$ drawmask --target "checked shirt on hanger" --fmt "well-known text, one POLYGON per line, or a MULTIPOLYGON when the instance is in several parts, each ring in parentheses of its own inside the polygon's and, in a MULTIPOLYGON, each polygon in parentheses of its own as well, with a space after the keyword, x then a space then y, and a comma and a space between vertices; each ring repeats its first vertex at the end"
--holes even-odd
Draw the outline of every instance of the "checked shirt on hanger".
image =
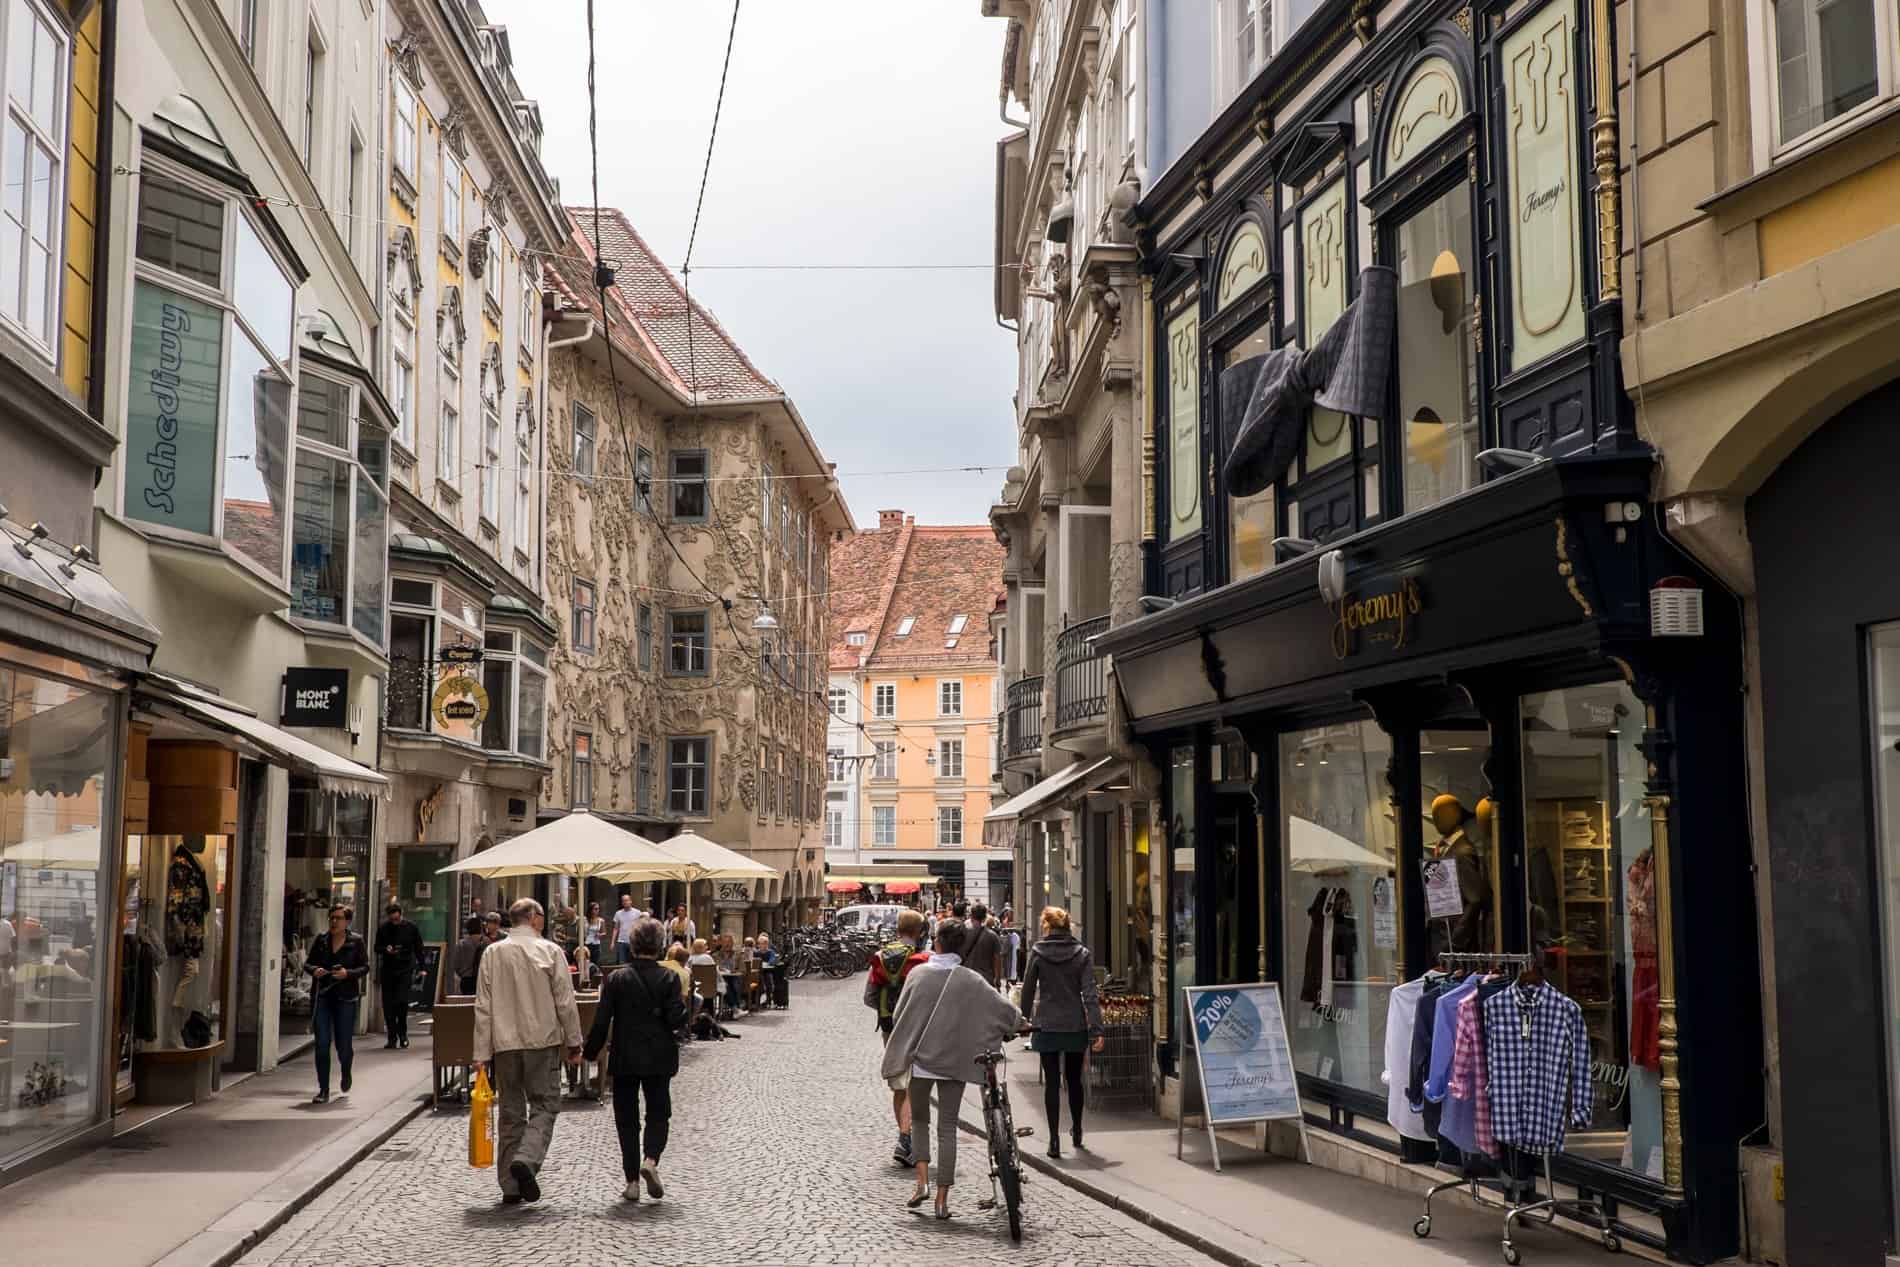
POLYGON ((1537 1154, 1560 1148, 1567 1124, 1586 1125, 1593 1115, 1590 1045, 1580 1005, 1547 984, 1507 988, 1482 1001, 1485 1053, 1494 1139, 1537 1154))

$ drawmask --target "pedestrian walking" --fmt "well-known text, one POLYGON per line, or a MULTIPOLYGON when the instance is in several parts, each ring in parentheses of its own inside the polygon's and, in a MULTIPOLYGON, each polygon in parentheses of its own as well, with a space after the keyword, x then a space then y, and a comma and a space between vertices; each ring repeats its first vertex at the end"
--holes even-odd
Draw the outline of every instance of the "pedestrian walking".
MULTIPOLYGON (((882 1040, 888 1044, 897 1003, 905 980, 910 972, 930 957, 922 948, 926 922, 922 912, 906 909, 898 915, 894 939, 879 949, 868 972, 863 998, 865 1004, 876 1009, 876 1025, 882 1040)), ((912 1121, 909 1101, 910 1073, 907 1066, 894 1075, 883 1075, 890 1092, 898 1136, 892 1156, 896 1164, 907 1167, 915 1165, 912 1143, 912 1121)))
POLYGON ((1048 1156, 1055 1160, 1061 1157, 1059 1126, 1062 1083, 1067 1082, 1073 1147, 1083 1148, 1084 1068, 1086 1050, 1101 1052, 1105 1043, 1103 1019, 1089 950, 1074 937, 1070 915, 1063 907, 1047 906, 1040 917, 1040 937, 1029 953, 1022 987, 1022 1009, 1035 1026, 1030 1047, 1039 1053, 1049 1134, 1048 1156))
POLYGON ((631 961, 631 934, 634 926, 643 915, 635 906, 632 895, 623 893, 620 898, 620 907, 613 915, 615 963, 625 964, 631 961))
POLYGON ((658 961, 666 938, 660 922, 646 917, 634 927, 631 943, 633 962, 608 976, 583 1050, 590 1061, 610 1044, 614 1115, 626 1183, 622 1198, 638 1203, 643 1180, 648 1194, 656 1200, 665 1195, 658 1165, 667 1143, 671 1112, 670 1083, 679 1068, 677 1033, 686 1025, 687 1011, 677 976, 658 961), (640 1105, 643 1097, 646 1113, 644 1136, 641 1130, 640 1105))
POLYGON ((488 1068, 499 1099, 497 1173, 505 1205, 539 1200, 538 1176, 561 1105, 561 1068, 564 1049, 568 1064, 579 1063, 582 1040, 577 1007, 565 960, 555 944, 541 936, 546 920, 539 902, 524 898, 510 905, 511 929, 507 937, 485 950, 479 968, 474 1018, 473 1062, 488 1068))
POLYGON ((961 964, 960 955, 972 934, 966 922, 952 919, 940 925, 934 955, 911 971, 900 993, 881 1069, 887 1079, 908 1071, 913 1153, 917 1186, 906 1206, 915 1210, 929 1196, 933 1147, 931 1128, 934 1092, 936 1184, 935 1218, 950 1219, 949 1194, 954 1183, 959 1111, 966 1085, 982 1077, 978 1058, 1020 1030, 1021 1013, 976 973, 961 964))
POLYGON ((400 902, 391 901, 386 908, 386 919, 378 928, 375 939, 386 1032, 385 1049, 408 1046, 408 1013, 416 966, 422 950, 422 940, 418 927, 406 919, 400 902))
POLYGON ((691 947, 698 940, 694 921, 688 917, 687 907, 683 902, 673 908, 672 916, 667 925, 666 930, 669 942, 685 945, 691 947))
POLYGON ((341 1075, 340 1091, 347 1095, 352 1085, 353 1039, 362 982, 371 970, 363 937, 349 931, 350 908, 340 902, 329 909, 327 934, 317 936, 308 953, 304 969, 312 975, 312 1001, 318 1090, 312 1102, 320 1105, 330 1101, 331 1050, 333 1046, 341 1075))
POLYGON ((470 915, 464 922, 464 936, 454 944, 450 957, 450 969, 455 979, 455 993, 462 995, 474 995, 480 958, 489 943, 484 933, 484 922, 479 915, 470 915))
POLYGON ((994 989, 998 987, 1003 971, 1003 942, 1001 936, 990 926, 988 908, 982 903, 972 903, 969 909, 968 921, 970 932, 964 957, 965 965, 978 973, 994 989))

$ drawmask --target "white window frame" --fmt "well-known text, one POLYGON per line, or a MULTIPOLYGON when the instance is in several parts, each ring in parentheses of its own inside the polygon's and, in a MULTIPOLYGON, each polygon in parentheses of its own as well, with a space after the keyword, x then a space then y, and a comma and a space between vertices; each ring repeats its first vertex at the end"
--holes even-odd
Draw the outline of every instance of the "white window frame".
POLYGON ((395 410, 397 426, 393 439, 412 456, 416 450, 415 424, 416 396, 416 328, 415 319, 408 302, 406 289, 396 285, 392 290, 393 301, 391 305, 395 329, 391 344, 392 363, 390 401, 395 410))
POLYGON ((894 847, 896 843, 895 805, 878 805, 873 807, 873 847, 894 847))
POLYGON ((937 684, 938 688, 938 717, 963 717, 963 681, 959 678, 953 679, 940 679, 937 684))
POLYGON ((892 682, 881 682, 873 684, 873 716, 877 719, 893 719, 896 714, 896 684, 892 682))
MULTIPOLYGON (((22 225, 9 213, 20 235, 20 254, 17 261, 18 317, 0 306, 0 318, 54 364, 58 364, 63 320, 64 229, 66 224, 67 139, 72 51, 65 24, 36 0, 13 0, 26 6, 33 19, 44 26, 54 42, 51 70, 53 74, 51 129, 32 116, 33 84, 26 85, 24 99, 7 75, 8 65, 0 65, 6 128, 0 128, 0 155, 4 155, 5 134, 15 127, 21 128, 30 151, 44 153, 48 158, 47 205, 39 209, 46 218, 44 242, 36 245, 31 225, 22 225), (39 250, 45 251, 44 329, 35 332, 27 323, 27 290, 32 271, 28 264, 29 256, 39 250)), ((31 171, 32 152, 22 159, 24 171, 31 171)))
POLYGON ((836 809, 827 809, 825 823, 825 845, 827 849, 841 849, 843 844, 843 811, 836 809))
POLYGON ((520 326, 518 333, 518 344, 532 362, 536 351, 535 338, 539 323, 540 306, 537 294, 525 271, 522 276, 520 326))
POLYGON ((419 153, 418 125, 419 105, 416 93, 398 70, 392 77, 394 103, 393 107, 392 166, 394 172, 405 180, 411 189, 417 188, 419 153))
POLYGON ((516 423, 515 453, 516 459, 515 480, 514 547, 525 554, 530 553, 533 540, 533 462, 532 439, 524 417, 518 413, 516 423))
POLYGON ((460 410, 455 400, 446 397, 442 402, 438 422, 437 446, 438 450, 438 479, 459 495, 461 432, 460 410))
POLYGON ((962 848, 964 843, 964 811, 962 806, 948 806, 938 805, 937 841, 938 847, 949 848, 962 848))
POLYGON ((485 395, 483 406, 483 431, 482 442, 483 458, 479 494, 479 516, 499 533, 500 525, 499 491, 500 487, 500 459, 502 454, 501 425, 499 405, 493 395, 485 395))
POLYGON ((1827 143, 1831 139, 1855 127, 1893 101, 1900 88, 1900 53, 1895 50, 1896 39, 1900 39, 1900 9, 1892 0, 1874 0, 1876 43, 1876 92, 1869 101, 1796 137, 1782 137, 1779 103, 1779 62, 1775 41, 1773 0, 1749 0, 1744 9, 1748 46, 1754 168, 1760 172, 1827 143))
POLYGON ((290 587, 292 594, 291 617, 298 622, 346 631, 358 640, 379 650, 387 648, 390 625, 388 595, 387 538, 389 518, 389 498, 386 483, 388 466, 387 455, 384 462, 385 482, 380 485, 360 463, 365 427, 387 444, 388 438, 379 424, 366 422, 362 416, 359 388, 341 375, 303 369, 299 381, 299 404, 302 387, 315 377, 344 390, 345 442, 340 446, 304 436, 297 425, 301 410, 293 405, 290 484, 285 528, 286 548, 294 551, 297 504, 296 454, 305 451, 343 464, 350 477, 347 498, 349 513, 343 589, 344 602, 338 619, 332 622, 296 610, 298 590, 293 577, 290 587), (381 548, 384 560, 381 638, 372 640, 356 626, 357 533, 359 494, 365 487, 383 505, 384 539, 381 548))
POLYGON ((864 631, 852 631, 846 634, 846 642, 849 647, 860 648, 868 645, 868 633, 864 631))
POLYGON ((494 299, 499 311, 505 297, 502 279, 502 228, 491 220, 485 226, 489 231, 486 248, 487 256, 483 273, 484 292, 494 299))
POLYGON ((942 778, 963 779, 965 770, 964 741, 960 738, 943 738, 938 740, 938 760, 937 777, 942 778))
POLYGON ((442 202, 442 235, 450 241, 459 254, 463 246, 464 212, 463 199, 463 164, 446 143, 443 147, 443 165, 441 186, 442 202))
POLYGON ((307 26, 304 66, 304 94, 301 145, 301 156, 306 170, 320 189, 327 183, 317 180, 318 161, 322 153, 322 112, 325 106, 323 88, 327 70, 328 46, 317 23, 313 19, 307 26))
POLYGON ((874 742, 872 778, 889 780, 897 778, 897 746, 895 740, 879 740, 874 742))
POLYGON ((906 638, 910 636, 915 627, 917 617, 907 615, 901 619, 894 633, 895 638, 906 638))

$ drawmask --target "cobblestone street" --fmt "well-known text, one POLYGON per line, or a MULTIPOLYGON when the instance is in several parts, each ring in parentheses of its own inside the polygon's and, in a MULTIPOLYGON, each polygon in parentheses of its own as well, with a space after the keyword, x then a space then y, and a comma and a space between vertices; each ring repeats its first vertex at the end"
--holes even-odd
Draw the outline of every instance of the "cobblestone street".
POLYGON ((450 1265, 616 1263, 875 1265, 953 1260, 966 1264, 1208 1264, 1212 1260, 1060 1184, 1031 1174, 1025 1197, 1025 1241, 1012 1245, 1002 1213, 976 1209, 989 1188, 981 1139, 963 1135, 950 1223, 920 1218, 902 1207, 912 1185, 888 1157, 893 1134, 887 1098, 875 1080, 878 1042, 860 998, 861 978, 793 982, 793 1009, 739 1021, 740 1040, 689 1047, 674 1085, 672 1136, 663 1162, 668 1194, 661 1202, 625 1203, 610 1106, 571 1102, 560 1118, 536 1205, 500 1206, 494 1171, 466 1165, 466 1115, 448 1111, 420 1116, 241 1261, 248 1267, 365 1267, 386 1264, 450 1265))

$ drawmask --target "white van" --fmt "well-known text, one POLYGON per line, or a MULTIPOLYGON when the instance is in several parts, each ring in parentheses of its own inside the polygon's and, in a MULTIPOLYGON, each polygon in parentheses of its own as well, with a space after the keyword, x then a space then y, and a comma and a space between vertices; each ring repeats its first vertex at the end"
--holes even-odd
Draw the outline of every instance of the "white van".
POLYGON ((894 931, 900 913, 909 908, 895 904, 864 904, 848 906, 840 909, 833 918, 833 926, 841 931, 849 931, 877 927, 888 933, 894 931))

